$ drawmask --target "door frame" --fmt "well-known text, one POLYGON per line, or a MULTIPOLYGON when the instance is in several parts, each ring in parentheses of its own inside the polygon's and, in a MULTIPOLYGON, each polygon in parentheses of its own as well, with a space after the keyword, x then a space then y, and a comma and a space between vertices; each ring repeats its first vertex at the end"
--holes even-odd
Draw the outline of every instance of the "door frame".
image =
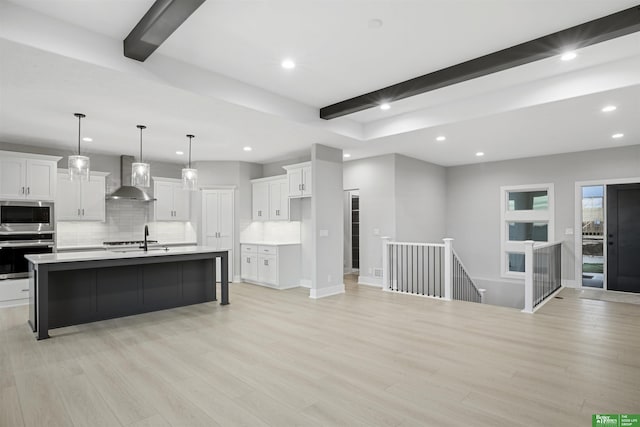
POLYGON ((351 240, 352 238, 352 209, 351 204, 352 196, 355 192, 360 198, 360 190, 357 188, 343 190, 343 203, 345 208, 344 211, 345 214, 343 219, 344 225, 344 253, 343 266, 346 260, 347 264, 343 269, 343 274, 349 274, 354 273, 352 255, 353 249, 351 240))
MULTIPOLYGON (((595 186, 600 185, 604 186, 604 203, 603 207, 604 213, 604 226, 603 230, 604 236, 607 236, 607 185, 624 184, 640 183, 640 177, 633 177, 629 178, 622 178, 579 181, 575 182, 574 232, 575 272, 575 283, 577 288, 583 288, 582 281, 582 186, 595 186)), ((603 286, 602 290, 607 290, 607 262, 606 237, 603 242, 604 269, 603 276, 603 286)), ((591 290, 596 288, 587 288, 591 290)))

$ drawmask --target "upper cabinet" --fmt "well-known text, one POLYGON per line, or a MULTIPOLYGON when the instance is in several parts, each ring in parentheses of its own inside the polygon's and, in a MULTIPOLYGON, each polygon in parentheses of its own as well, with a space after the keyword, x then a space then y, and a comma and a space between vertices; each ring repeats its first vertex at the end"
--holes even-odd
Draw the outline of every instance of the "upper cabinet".
POLYGON ((99 221, 104 222, 106 218, 105 207, 106 185, 106 177, 109 173, 97 172, 91 171, 89 181, 70 180, 68 173, 64 172, 58 173, 57 180, 57 195, 55 199, 56 217, 57 221, 99 221))
POLYGON ((155 206, 154 212, 156 221, 190 221, 190 191, 183 188, 182 180, 176 179, 153 177, 154 185, 154 196, 157 200, 154 202, 155 206))
POLYGON ((288 197, 310 197, 312 194, 312 171, 311 162, 300 163, 292 165, 284 166, 284 168, 287 172, 288 186, 288 197))
POLYGON ((57 161, 61 158, 52 156, 32 155, 22 153, 6 152, 0 152, 0 199, 17 200, 25 199, 28 200, 51 201, 55 200, 57 161))
POLYGON ((263 178, 252 181, 252 217, 254 221, 268 221, 289 220, 288 184, 286 176, 277 176, 275 177, 263 178))

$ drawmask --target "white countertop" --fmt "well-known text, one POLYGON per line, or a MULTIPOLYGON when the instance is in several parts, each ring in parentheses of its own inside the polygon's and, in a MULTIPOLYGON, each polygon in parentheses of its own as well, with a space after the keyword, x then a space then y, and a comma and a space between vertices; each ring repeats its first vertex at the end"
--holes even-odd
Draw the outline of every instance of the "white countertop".
POLYGON ((109 260, 113 259, 144 258, 162 256, 208 253, 213 252, 222 252, 215 248, 203 246, 191 246, 189 247, 183 247, 169 248, 169 250, 165 250, 161 248, 152 248, 147 252, 140 250, 132 250, 124 252, 117 252, 117 250, 74 252, 69 252, 35 255, 25 255, 25 258, 35 265, 57 263, 84 261, 109 260))
POLYGON ((245 245, 249 244, 254 245, 275 246, 295 245, 299 245, 302 243, 300 242, 285 242, 265 241, 245 241, 240 243, 241 245, 245 245))
MULTIPOLYGON (((108 250, 114 247, 108 247, 102 244, 89 244, 85 245, 74 245, 62 246, 58 245, 55 250, 62 251, 70 251, 95 250, 108 250)), ((188 242, 180 241, 172 241, 168 242, 162 241, 164 242, 153 243, 154 246, 194 246, 198 243, 194 241, 186 241, 188 242)))

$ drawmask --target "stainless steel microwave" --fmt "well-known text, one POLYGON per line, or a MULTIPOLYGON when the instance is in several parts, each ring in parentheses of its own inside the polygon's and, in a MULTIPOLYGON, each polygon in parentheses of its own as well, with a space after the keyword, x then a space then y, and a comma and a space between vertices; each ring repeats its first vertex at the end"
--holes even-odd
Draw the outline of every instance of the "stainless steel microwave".
POLYGON ((20 232, 39 233, 52 233, 54 230, 54 205, 50 202, 26 201, 0 201, 0 233, 4 234, 20 232))

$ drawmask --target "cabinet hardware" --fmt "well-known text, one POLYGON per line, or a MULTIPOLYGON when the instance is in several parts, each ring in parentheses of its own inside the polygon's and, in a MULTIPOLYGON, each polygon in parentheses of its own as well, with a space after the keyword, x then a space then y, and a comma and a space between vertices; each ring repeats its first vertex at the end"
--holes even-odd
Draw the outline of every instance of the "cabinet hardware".
POLYGON ((81 216, 81 211, 79 208, 78 211, 77 215, 80 216, 81 216))
POLYGON ((302 190, 305 191, 306 187, 306 185, 304 184, 302 184, 302 190))
POLYGON ((82 212, 82 216, 85 216, 85 210, 83 207, 82 212))
POLYGON ((30 290, 28 289, 22 289, 21 292, 27 292, 30 290))
POLYGON ((302 190, 302 184, 299 184, 298 188, 301 192, 302 190))
POLYGON ((250 257, 247 257, 247 263, 251 263, 251 261, 250 257))
POLYGON ((27 194, 30 194, 30 187, 27 187, 27 194))
POLYGON ((21 194, 25 194, 25 187, 22 187, 21 190, 21 194))
POLYGON ((268 260, 264 260, 264 265, 267 266, 268 266, 268 260))

